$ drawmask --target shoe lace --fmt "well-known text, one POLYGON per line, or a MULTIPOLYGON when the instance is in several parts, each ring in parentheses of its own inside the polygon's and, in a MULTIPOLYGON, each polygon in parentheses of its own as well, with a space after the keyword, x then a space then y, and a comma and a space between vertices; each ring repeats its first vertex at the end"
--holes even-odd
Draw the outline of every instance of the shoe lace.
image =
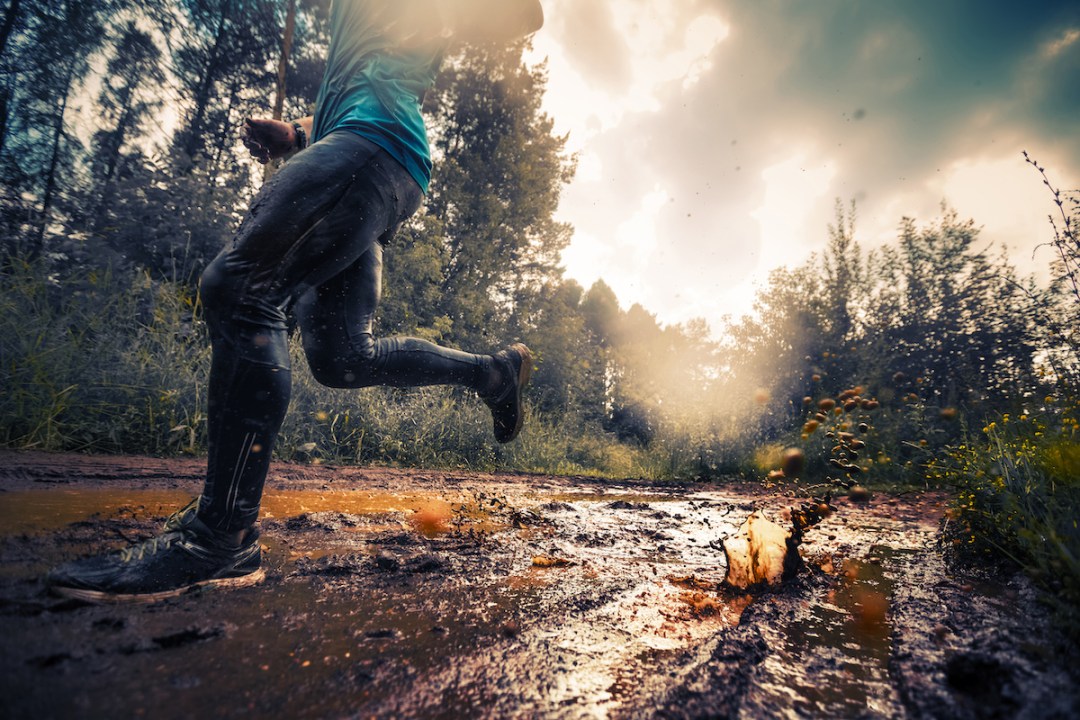
POLYGON ((120 558, 122 562, 127 563, 137 560, 141 560, 145 557, 153 555, 159 551, 169 548, 180 537, 181 533, 175 532, 168 532, 166 533, 149 539, 121 551, 120 558))
POLYGON ((201 496, 196 496, 182 508, 172 513, 166 520, 164 527, 166 532, 178 530, 184 526, 198 510, 201 496))

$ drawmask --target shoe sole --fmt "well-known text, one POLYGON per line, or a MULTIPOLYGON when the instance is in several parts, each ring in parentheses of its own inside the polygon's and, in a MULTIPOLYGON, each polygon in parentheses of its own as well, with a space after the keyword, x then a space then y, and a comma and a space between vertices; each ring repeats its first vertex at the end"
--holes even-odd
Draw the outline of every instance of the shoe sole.
POLYGON ((152 603, 179 596, 204 588, 235 589, 254 585, 265 579, 265 570, 261 569, 238 577, 210 579, 171 590, 153 593, 133 594, 118 594, 79 588, 56 586, 50 588, 51 592, 62 597, 79 600, 95 604, 121 604, 152 603))
POLYGON ((532 354, 528 347, 522 343, 515 343, 508 349, 516 351, 521 359, 521 364, 519 369, 517 386, 516 391, 516 400, 519 411, 516 420, 514 430, 504 442, 509 442, 515 439, 519 434, 523 424, 524 414, 522 402, 522 393, 531 376, 532 366, 532 354))

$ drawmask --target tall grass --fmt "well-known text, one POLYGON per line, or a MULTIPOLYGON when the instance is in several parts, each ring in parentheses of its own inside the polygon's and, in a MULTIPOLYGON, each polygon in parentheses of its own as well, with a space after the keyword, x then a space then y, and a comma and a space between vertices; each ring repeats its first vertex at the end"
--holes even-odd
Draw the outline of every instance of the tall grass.
MULTIPOLYGON (((194 293, 187 284, 152 280, 147 274, 85 270, 63 274, 50 273, 42 264, 13 264, 0 288, 0 445, 11 448, 164 455, 205 453, 205 391, 208 380, 210 345, 194 293)), ((505 447, 493 441, 490 414, 474 394, 454 388, 335 390, 318 384, 307 369, 297 336, 290 340, 294 363, 292 402, 275 452, 278 459, 343 464, 384 464, 426 468, 499 469, 544 473, 660 479, 697 477, 708 473, 711 451, 682 431, 664 433, 647 448, 625 443, 573 414, 557 416, 529 413, 522 437, 505 447)))
POLYGON ((155 283, 143 274, 119 279, 106 271, 84 271, 63 276, 43 274, 40 266, 18 264, 3 277, 0 300, 0 443, 9 447, 83 451, 160 453, 195 450, 201 445, 203 392, 206 386, 207 346, 192 316, 195 299, 181 286, 155 283))
POLYGON ((1051 593, 1050 597, 1071 622, 1080 619, 1080 526, 1077 511, 1080 506, 1080 404, 1076 397, 1049 395, 1035 413, 1016 416, 1003 415, 929 465, 929 474, 952 484, 958 493, 950 515, 949 537, 960 554, 994 560, 1007 557, 1051 593))

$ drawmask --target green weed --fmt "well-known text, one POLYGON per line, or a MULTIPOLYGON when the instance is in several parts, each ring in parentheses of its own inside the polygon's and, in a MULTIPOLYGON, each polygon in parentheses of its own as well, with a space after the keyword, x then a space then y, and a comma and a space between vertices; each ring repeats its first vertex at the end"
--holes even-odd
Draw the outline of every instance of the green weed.
POLYGON ((1005 558, 1024 569, 1046 590, 1064 613, 1080 618, 1080 531, 1076 509, 1080 506, 1080 434, 1077 421, 1080 405, 1075 398, 1064 400, 1049 395, 1036 413, 1004 414, 927 466, 928 476, 951 483, 959 491, 950 515, 947 535, 960 554, 994 560, 1005 558))

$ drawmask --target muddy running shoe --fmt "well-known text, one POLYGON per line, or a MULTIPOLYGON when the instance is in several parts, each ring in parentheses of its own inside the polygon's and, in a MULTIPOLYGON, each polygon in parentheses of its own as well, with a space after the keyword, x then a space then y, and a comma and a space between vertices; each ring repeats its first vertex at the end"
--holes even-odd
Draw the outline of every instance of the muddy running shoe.
POLYGON ((81 559, 56 568, 46 577, 46 584, 54 594, 94 603, 154 602, 179 595, 200 587, 244 587, 261 581, 265 574, 261 567, 261 551, 256 528, 251 529, 237 542, 236 533, 215 533, 192 513, 185 515, 180 511, 167 521, 167 525, 177 517, 176 523, 162 534, 119 552, 81 559))
POLYGON ((201 499, 201 495, 195 497, 183 507, 168 516, 163 526, 163 530, 167 532, 179 530, 190 522, 196 516, 201 499))
POLYGON ((481 396, 485 403, 492 412, 495 438, 499 443, 506 443, 516 438, 521 429, 524 415, 522 400, 522 392, 529 380, 532 368, 532 358, 530 350, 523 343, 516 343, 492 356, 504 373, 505 383, 501 390, 490 396, 481 396))

